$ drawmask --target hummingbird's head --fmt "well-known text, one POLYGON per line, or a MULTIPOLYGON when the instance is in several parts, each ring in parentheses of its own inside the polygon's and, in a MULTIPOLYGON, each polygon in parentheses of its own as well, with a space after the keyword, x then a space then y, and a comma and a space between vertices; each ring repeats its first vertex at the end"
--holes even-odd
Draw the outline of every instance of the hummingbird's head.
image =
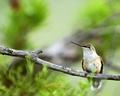
POLYGON ((90 43, 82 45, 78 44, 74 42, 72 42, 72 43, 81 47, 82 47, 83 51, 83 57, 86 58, 93 58, 97 56, 96 50, 95 50, 94 46, 90 43))
POLYGON ((82 45, 79 44, 74 42, 70 42, 72 43, 79 46, 83 48, 83 51, 94 51, 92 52, 96 51, 93 45, 90 43, 82 45))
POLYGON ((95 50, 94 46, 90 43, 83 45, 81 45, 82 48, 87 50, 94 51, 95 51, 95 50))

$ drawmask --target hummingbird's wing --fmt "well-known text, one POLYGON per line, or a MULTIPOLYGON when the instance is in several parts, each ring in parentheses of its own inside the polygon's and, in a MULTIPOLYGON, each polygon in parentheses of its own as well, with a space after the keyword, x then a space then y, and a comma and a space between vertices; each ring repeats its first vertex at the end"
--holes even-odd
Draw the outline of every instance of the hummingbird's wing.
POLYGON ((100 73, 103 73, 103 63, 104 65, 103 60, 100 56, 101 62, 101 68, 100 73))
POLYGON ((82 63, 82 67, 83 71, 89 72, 87 69, 87 67, 85 63, 84 59, 81 60, 82 63))
POLYGON ((82 68, 84 72, 85 71, 89 73, 90 73, 90 70, 87 69, 87 65, 84 59, 81 60, 82 64, 82 68))
POLYGON ((84 65, 84 59, 81 60, 82 66, 82 68, 85 72, 86 70, 84 69, 86 69, 84 65))

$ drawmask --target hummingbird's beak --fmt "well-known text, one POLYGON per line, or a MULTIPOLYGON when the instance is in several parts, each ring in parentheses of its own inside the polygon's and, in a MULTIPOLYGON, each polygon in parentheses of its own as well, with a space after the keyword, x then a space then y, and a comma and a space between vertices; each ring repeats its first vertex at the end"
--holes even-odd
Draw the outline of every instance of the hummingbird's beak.
POLYGON ((79 44, 71 41, 71 43, 72 43, 81 47, 85 47, 87 46, 81 45, 79 44))

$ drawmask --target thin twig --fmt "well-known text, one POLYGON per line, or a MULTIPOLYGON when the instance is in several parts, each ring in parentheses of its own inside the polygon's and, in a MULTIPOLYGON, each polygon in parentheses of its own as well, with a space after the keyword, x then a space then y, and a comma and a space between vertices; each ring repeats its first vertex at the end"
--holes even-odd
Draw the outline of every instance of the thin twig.
POLYGON ((41 59, 39 58, 35 51, 29 51, 17 50, 9 48, 3 47, 5 46, 0 46, 0 54, 12 56, 25 58, 25 57, 29 55, 30 57, 31 55, 31 60, 36 63, 39 64, 43 64, 50 68, 54 70, 68 74, 74 76, 82 77, 87 78, 97 78, 107 80, 113 80, 120 81, 120 75, 110 75, 104 74, 90 75, 89 73, 78 71, 80 70, 76 70, 66 67, 62 66, 52 63, 49 62, 41 59))

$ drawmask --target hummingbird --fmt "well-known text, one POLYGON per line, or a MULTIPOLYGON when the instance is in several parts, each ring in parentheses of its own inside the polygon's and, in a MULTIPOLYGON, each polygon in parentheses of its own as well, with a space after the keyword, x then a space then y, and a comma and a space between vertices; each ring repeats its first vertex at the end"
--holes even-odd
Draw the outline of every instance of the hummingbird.
MULTIPOLYGON (((73 42, 72 43, 81 47, 82 47, 83 51, 82 66, 83 71, 94 74, 102 74, 103 70, 103 61, 101 57, 97 54, 95 47, 91 44, 89 43, 90 44, 81 45, 77 43, 73 42)), ((100 88, 102 83, 101 84, 101 79, 93 78, 92 79, 92 83, 91 90, 99 89, 100 88)))

